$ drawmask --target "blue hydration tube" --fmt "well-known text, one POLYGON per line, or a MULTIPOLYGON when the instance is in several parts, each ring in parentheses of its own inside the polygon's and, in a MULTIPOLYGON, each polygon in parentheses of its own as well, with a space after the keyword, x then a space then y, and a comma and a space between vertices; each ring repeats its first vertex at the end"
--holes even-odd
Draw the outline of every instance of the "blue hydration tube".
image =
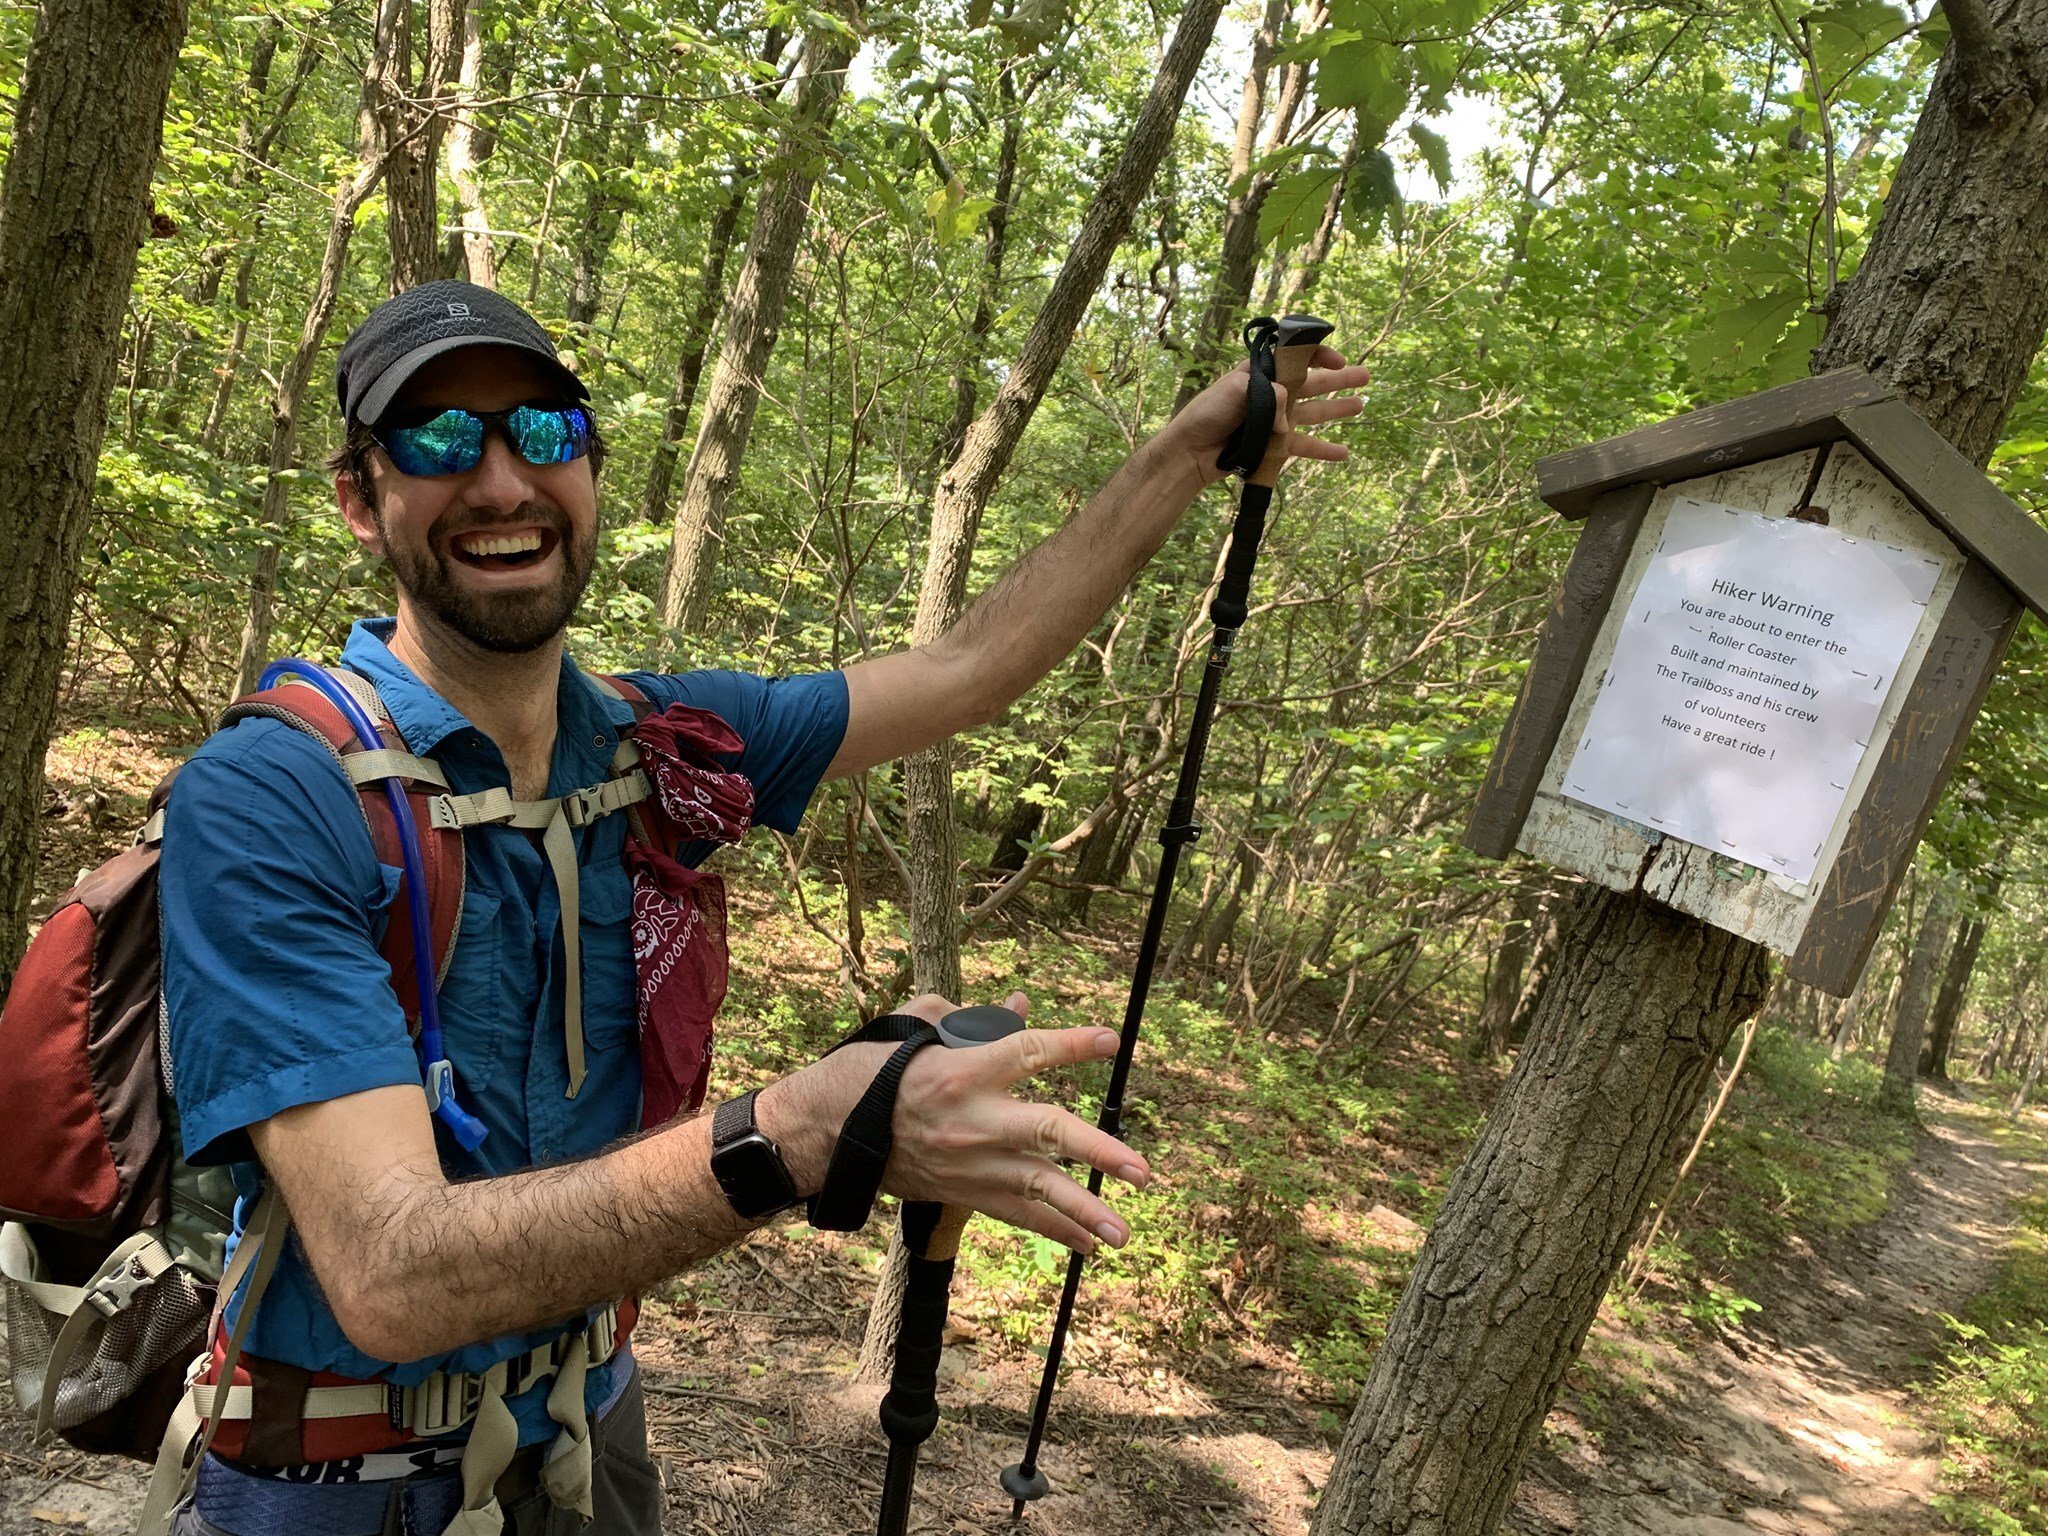
MULTIPOLYGON (((455 1098, 452 1066, 446 1055, 439 1016, 427 886, 416 824, 400 780, 394 776, 381 781, 391 807, 402 856, 418 985, 420 1030, 418 1043, 429 1105, 463 1149, 474 1151, 488 1134, 482 1122, 463 1109, 455 1098)), ((299 659, 281 659, 269 665, 258 682, 259 691, 268 690, 287 674, 317 689, 342 715, 367 749, 382 745, 382 735, 359 701, 324 669, 299 659)))

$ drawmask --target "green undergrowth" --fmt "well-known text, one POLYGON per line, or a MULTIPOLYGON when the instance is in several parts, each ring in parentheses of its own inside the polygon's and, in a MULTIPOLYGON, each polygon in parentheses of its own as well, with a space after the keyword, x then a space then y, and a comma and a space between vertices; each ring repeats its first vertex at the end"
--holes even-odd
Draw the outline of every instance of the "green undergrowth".
MULTIPOLYGON (((1950 1339, 1932 1394, 1945 1436, 1942 1491, 1934 1498, 1935 1508, 1960 1530, 1991 1536, 2048 1536, 2048 1191, 2040 1192, 2021 1205, 2016 1230, 1993 1285, 1966 1308, 1963 1317, 1948 1319, 1950 1339)), ((2027 1157, 2048 1162, 2048 1138, 2032 1127, 2006 1122, 2001 1128, 2027 1157)))
POLYGON ((1893 1173, 1914 1153, 1912 1128, 1876 1107, 1882 1067, 1860 1058, 1831 1059, 1825 1044, 1768 1027, 1759 1030, 1740 1081, 1687 1184, 1680 1188, 1646 1267, 1660 1296, 1702 1327, 1736 1326, 1758 1306, 1741 1292, 1744 1272, 1782 1252, 1792 1238, 1843 1231, 1877 1220, 1888 1207, 1893 1173))
MULTIPOLYGON (((1312 1031, 1248 1037, 1210 990, 1169 982, 1154 989, 1127 1102, 1126 1138, 1147 1156, 1156 1178, 1143 1192, 1110 1185, 1107 1198, 1132 1222, 1133 1242, 1092 1262, 1074 1351, 1097 1363, 1147 1360, 1165 1349, 1189 1360, 1215 1347, 1222 1357, 1252 1339, 1294 1356, 1314 1392, 1339 1405, 1354 1396, 1453 1168, 1474 1134, 1496 1077, 1442 1055, 1397 1049, 1363 1060, 1315 1059, 1312 1031)), ((714 1098, 811 1060, 856 1021, 839 991, 833 955, 791 910, 734 913, 732 993, 724 1010, 714 1098)), ((966 957, 968 1001, 997 1000, 1013 985, 1029 996, 1034 1025, 1119 1025, 1128 978, 1126 953, 1037 931, 980 943, 966 957)), ((954 1314, 1023 1348, 1042 1348, 1067 1257, 1054 1243, 982 1220, 969 1229, 954 1314)), ((1047 1075, 1038 1091, 1093 1122, 1108 1077, 1106 1064, 1047 1075)), ((870 911, 870 934, 900 932, 895 913, 870 911)), ((750 873, 740 881, 757 898, 771 883, 750 873)), ((887 1227, 877 1219, 865 1238, 878 1252, 887 1227)))

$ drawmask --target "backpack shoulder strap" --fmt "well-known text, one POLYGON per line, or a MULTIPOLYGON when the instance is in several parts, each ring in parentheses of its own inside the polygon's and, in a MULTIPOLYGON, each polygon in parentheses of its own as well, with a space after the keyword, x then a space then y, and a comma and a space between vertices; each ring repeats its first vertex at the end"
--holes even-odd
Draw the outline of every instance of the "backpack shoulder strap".
MULTIPOLYGON (((636 726, 653 711, 653 703, 642 690, 620 675, 586 673, 586 677, 605 696, 628 704, 632 709, 636 726)), ((674 850, 671 842, 658 834, 656 825, 637 803, 627 808, 631 837, 637 842, 672 857, 674 850)), ((641 755, 630 731, 621 731, 620 741, 610 766, 612 778, 626 778, 640 771, 641 755)))
MULTIPOLYGON (((424 866, 435 981, 445 978, 460 917, 466 878, 461 829, 435 825, 430 801, 449 786, 437 764, 408 752, 369 680, 337 667, 332 675, 360 699, 379 726, 381 739, 371 744, 360 741, 338 709, 310 685, 288 682, 236 700, 222 715, 223 726, 248 718, 273 718, 323 743, 355 786, 378 860, 393 867, 403 866, 394 808, 383 784, 394 775, 399 777, 418 834, 424 866)), ((419 1029, 419 970, 414 961, 409 905, 413 895, 402 883, 388 915, 381 953, 391 969, 393 986, 412 1031, 419 1029)))

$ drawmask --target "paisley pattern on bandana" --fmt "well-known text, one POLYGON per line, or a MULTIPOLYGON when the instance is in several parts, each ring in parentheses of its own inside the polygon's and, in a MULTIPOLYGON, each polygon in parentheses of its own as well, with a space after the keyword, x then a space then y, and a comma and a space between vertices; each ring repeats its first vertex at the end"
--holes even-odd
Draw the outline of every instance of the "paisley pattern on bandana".
POLYGON ((714 1017, 728 988, 728 960, 725 893, 721 877, 686 867, 664 851, 686 841, 738 842, 748 829, 754 809, 754 787, 744 775, 720 767, 712 755, 738 753, 744 742, 723 719, 709 711, 679 704, 641 719, 633 734, 655 794, 641 806, 653 838, 629 837, 623 856, 633 875, 632 933, 637 975, 643 1086, 642 1124, 651 1127, 701 1105, 708 1085, 714 1017))

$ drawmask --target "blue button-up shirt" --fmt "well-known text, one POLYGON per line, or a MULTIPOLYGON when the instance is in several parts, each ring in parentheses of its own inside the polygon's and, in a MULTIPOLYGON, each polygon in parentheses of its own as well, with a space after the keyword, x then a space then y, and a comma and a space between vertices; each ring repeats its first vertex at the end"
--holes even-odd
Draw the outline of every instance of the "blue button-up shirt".
MULTIPOLYGON (((324 743, 275 719, 251 719, 215 735, 183 767, 168 806, 161 867, 165 999, 182 1146, 192 1162, 232 1164, 240 1197, 237 1233, 261 1185, 245 1128, 291 1107, 423 1079, 379 946, 401 872, 377 862, 358 796, 324 743)), ((489 1130, 479 1149, 467 1154, 434 1122, 443 1167, 451 1178, 496 1175, 591 1154, 638 1128, 640 1081, 628 874, 620 862, 628 818, 611 814, 577 831, 587 1077, 575 1100, 566 1097, 563 946, 557 890, 536 838, 494 825, 465 832, 465 886, 457 939, 438 996, 459 1099, 489 1130)), ((679 701, 715 711, 746 743, 730 764, 755 783, 755 822, 792 832, 844 734, 847 686, 837 671, 771 681, 733 671, 628 675, 658 709, 679 701)), ((253 1354, 315 1370, 415 1384, 437 1370, 478 1371, 549 1341, 560 1329, 502 1336, 422 1361, 385 1362, 362 1353, 343 1335, 294 1237, 259 1307, 245 1347, 253 1354)), ((390 619, 358 623, 344 648, 344 665, 373 682, 408 749, 439 763, 457 795, 510 784, 499 748, 389 651, 390 619)), ((558 690, 558 727, 547 794, 554 797, 603 781, 631 708, 600 693, 565 655, 558 690)), ((512 1401, 524 1444, 552 1437, 544 1382, 512 1401)), ((625 1357, 589 1379, 592 1411, 610 1399, 629 1367, 625 1357)), ((692 864, 711 851, 708 843, 683 850, 692 864)))

